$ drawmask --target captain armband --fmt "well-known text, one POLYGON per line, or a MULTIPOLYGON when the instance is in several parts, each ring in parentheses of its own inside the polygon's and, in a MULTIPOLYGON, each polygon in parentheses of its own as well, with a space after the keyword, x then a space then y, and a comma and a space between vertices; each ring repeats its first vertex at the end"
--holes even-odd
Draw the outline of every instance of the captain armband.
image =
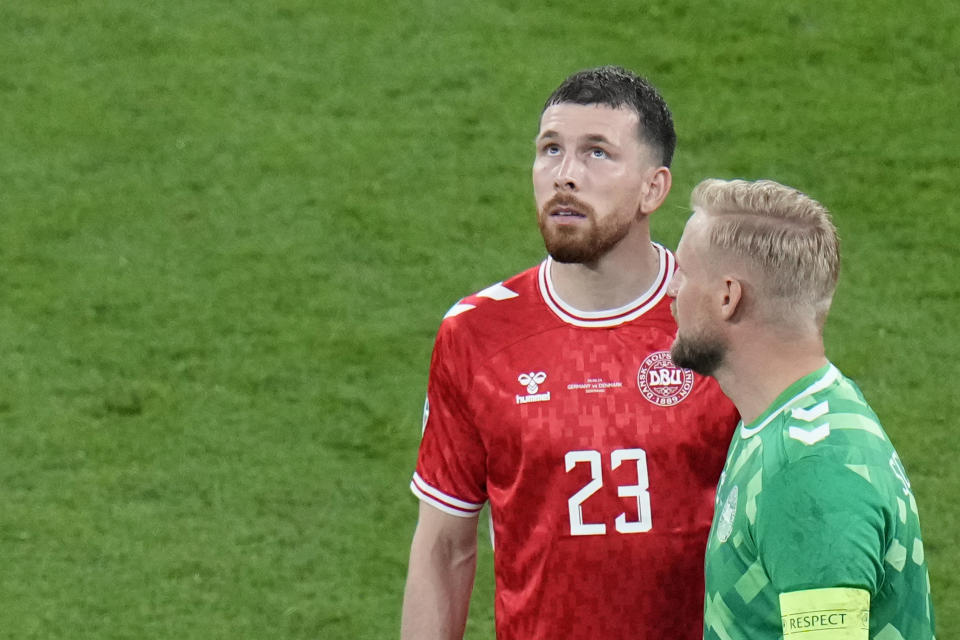
POLYGON ((820 640, 868 640, 870 597, 866 590, 851 588, 820 588, 779 594, 784 640, 795 640, 813 638, 820 640), (820 632, 810 636, 813 631, 820 632))

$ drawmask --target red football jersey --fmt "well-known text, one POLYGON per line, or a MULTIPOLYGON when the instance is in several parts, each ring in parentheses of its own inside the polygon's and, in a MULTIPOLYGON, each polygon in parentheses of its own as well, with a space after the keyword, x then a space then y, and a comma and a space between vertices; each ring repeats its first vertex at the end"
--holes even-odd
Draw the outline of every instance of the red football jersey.
POLYGON ((555 295, 549 276, 551 260, 460 301, 447 313, 439 330, 431 363, 423 437, 411 489, 419 498, 450 514, 473 518, 489 500, 494 530, 497 635, 500 640, 577 639, 677 639, 702 637, 703 555, 714 506, 714 491, 738 415, 715 381, 674 366, 668 353, 676 332, 665 289, 675 266, 673 254, 657 244, 661 268, 654 285, 641 298, 621 308, 603 312, 582 312, 568 306, 555 295))

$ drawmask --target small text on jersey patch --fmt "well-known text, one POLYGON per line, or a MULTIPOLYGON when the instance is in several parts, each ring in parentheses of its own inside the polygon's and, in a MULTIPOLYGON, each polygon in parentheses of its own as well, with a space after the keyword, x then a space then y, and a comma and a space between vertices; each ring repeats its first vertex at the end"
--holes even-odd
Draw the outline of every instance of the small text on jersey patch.
POLYGON ((601 378, 597 377, 595 378, 588 378, 584 383, 569 383, 566 387, 568 391, 581 391, 587 393, 604 393, 609 389, 622 389, 623 383, 619 381, 609 382, 601 378))

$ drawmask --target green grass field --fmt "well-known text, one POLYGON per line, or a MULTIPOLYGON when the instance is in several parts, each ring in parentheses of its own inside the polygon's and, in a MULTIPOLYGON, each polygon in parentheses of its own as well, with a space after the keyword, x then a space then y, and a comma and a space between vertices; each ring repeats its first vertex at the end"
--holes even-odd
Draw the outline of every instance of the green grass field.
MULTIPOLYGON (((802 188, 831 207, 843 238, 844 268, 826 338, 833 361, 859 382, 900 450, 919 498, 941 639, 960 636, 960 553, 956 427, 960 353, 957 182, 960 163, 960 5, 952 2, 671 2, 439 2, 177 1, 149 4, 100 0, 87 3, 41 1, 0 5, 0 637, 15 639, 386 638, 396 636, 416 501, 407 488, 415 460, 430 349, 441 315, 458 298, 541 260, 543 251, 534 221, 529 171, 539 111, 545 97, 570 72, 595 64, 620 63, 650 76, 672 105, 680 137, 671 196, 654 220, 655 237, 674 247, 686 217, 689 189, 703 177, 770 177, 802 188)), ((467 638, 492 638, 492 581, 488 548, 482 556, 467 638)))

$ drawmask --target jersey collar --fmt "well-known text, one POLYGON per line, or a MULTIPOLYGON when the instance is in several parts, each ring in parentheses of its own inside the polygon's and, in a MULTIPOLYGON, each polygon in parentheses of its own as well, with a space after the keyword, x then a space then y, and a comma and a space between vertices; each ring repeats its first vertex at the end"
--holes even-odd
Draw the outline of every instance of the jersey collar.
POLYGON ((780 394, 763 414, 749 425, 745 425, 741 423, 739 431, 742 438, 746 439, 758 433, 786 409, 795 407, 805 397, 823 390, 835 382, 840 376, 840 372, 831 362, 823 367, 801 378, 792 384, 780 394))
POLYGON ((580 310, 564 302, 557 294, 551 279, 550 270, 553 260, 549 255, 541 264, 538 273, 539 291, 544 301, 553 313, 566 323, 580 327, 613 327, 633 320, 641 316, 661 301, 666 293, 667 286, 675 268, 675 259, 672 253, 657 243, 651 243, 658 253, 659 261, 659 270, 651 287, 638 298, 619 308, 599 311, 586 311, 580 310))

